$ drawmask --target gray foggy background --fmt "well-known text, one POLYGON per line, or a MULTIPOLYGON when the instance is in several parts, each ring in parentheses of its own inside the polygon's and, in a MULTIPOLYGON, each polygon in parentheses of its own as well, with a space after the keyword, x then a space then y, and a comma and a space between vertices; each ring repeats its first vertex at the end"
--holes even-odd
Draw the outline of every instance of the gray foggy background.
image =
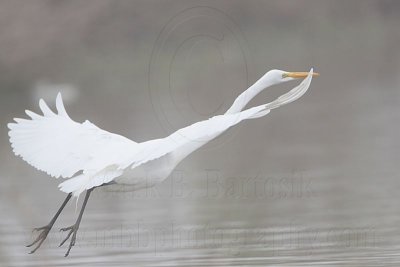
MULTIPOLYGON (((399 165, 400 1, 331 1, 327 0, 269 1, 7 1, 0 1, 0 179, 0 266, 269 266, 398 266, 400 241, 399 165), (265 118, 245 122, 188 157, 166 181, 152 189, 134 192, 128 187, 110 187, 94 191, 83 218, 76 244, 67 260, 63 256, 67 247, 57 248, 64 235, 57 230, 76 221, 75 201, 67 206, 47 240, 34 255, 28 255, 29 249, 25 247, 35 236, 30 230, 48 222, 66 196, 56 188, 59 182, 36 170, 12 154, 5 125, 15 117, 25 117, 24 109, 39 111, 38 100, 43 97, 53 107, 57 91, 61 91, 70 116, 80 123, 87 119, 104 129, 121 134, 138 142, 163 137, 184 126, 224 112, 238 95, 267 71, 274 68, 292 71, 307 71, 312 67, 321 73, 304 96, 296 102, 273 111, 265 118)), ((295 82, 268 89, 251 102, 250 106, 267 102, 295 86, 295 82)))

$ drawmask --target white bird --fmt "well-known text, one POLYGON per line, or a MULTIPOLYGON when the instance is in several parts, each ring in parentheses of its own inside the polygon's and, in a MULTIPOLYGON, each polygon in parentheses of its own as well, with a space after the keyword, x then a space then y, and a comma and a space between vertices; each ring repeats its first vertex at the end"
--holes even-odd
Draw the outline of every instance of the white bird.
POLYGON ((38 244, 30 253, 34 253, 42 244, 59 215, 72 196, 78 197, 82 192, 87 191, 79 215, 75 224, 60 230, 69 231, 67 237, 61 242, 60 247, 72 236, 68 249, 65 255, 66 257, 75 243, 77 233, 84 210, 89 197, 94 188, 115 183, 133 185, 137 189, 154 185, 166 179, 176 166, 180 162, 191 153, 230 128, 244 120, 263 117, 273 109, 296 100, 306 92, 310 85, 313 76, 319 75, 311 69, 310 72, 290 72, 278 70, 270 70, 254 84, 241 94, 237 98, 225 114, 212 117, 178 130, 167 137, 138 143, 120 135, 103 130, 88 121, 81 123, 73 121, 66 112, 60 93, 56 96, 56 104, 57 113, 53 112, 42 99, 38 102, 43 115, 39 115, 26 109, 26 113, 31 119, 24 119, 14 118, 15 122, 8 124, 10 141, 15 154, 34 167, 56 178, 70 178, 59 185, 60 190, 68 194, 58 211, 48 225, 34 229, 42 232, 28 247, 38 244), (273 85, 293 80, 297 78, 305 78, 298 86, 269 103, 244 110, 247 103, 264 89, 273 85))

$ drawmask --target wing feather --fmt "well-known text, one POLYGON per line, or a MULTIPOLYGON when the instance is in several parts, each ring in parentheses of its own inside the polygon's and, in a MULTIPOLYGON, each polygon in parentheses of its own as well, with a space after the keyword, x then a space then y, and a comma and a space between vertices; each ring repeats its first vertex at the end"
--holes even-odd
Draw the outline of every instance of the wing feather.
POLYGON ((43 115, 42 116, 26 109, 26 113, 31 119, 15 119, 15 123, 8 124, 11 145, 15 154, 19 156, 35 168, 39 169, 56 178, 61 177, 68 178, 80 171, 88 173, 95 173, 110 165, 117 165, 122 164, 126 156, 132 154, 138 144, 122 136, 108 132, 99 128, 88 121, 81 123, 71 120, 66 111, 63 104, 61 94, 58 94, 56 101, 57 114, 52 111, 42 99, 38 102, 43 115))

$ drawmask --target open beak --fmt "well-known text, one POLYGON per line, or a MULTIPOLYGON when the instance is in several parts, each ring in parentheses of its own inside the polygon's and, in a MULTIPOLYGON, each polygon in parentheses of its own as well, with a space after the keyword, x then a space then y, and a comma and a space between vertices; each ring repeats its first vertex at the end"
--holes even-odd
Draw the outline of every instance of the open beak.
MULTIPOLYGON (((307 77, 309 73, 307 72, 288 72, 283 74, 283 78, 289 77, 297 79, 299 78, 303 78, 307 77)), ((312 76, 318 76, 321 74, 314 72, 313 72, 312 76)))

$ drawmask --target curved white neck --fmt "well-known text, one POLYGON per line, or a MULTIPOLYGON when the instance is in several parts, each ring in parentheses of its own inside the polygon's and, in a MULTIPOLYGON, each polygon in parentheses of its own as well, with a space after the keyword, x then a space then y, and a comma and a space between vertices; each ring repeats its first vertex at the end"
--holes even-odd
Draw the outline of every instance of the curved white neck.
POLYGON ((231 107, 227 110, 225 114, 230 114, 239 112, 243 110, 243 109, 255 96, 268 87, 272 86, 275 83, 269 79, 267 79, 266 74, 262 77, 246 90, 237 97, 231 107))

